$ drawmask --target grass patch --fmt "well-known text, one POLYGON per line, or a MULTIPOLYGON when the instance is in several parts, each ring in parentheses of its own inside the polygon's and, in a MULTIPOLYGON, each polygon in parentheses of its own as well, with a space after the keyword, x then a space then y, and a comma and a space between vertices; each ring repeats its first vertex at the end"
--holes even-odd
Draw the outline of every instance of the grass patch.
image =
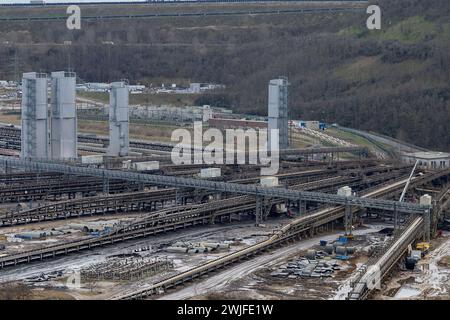
MULTIPOLYGON (((129 129, 131 138, 142 139, 146 139, 156 141, 160 141, 169 142, 171 137, 172 131, 180 128, 179 126, 150 122, 146 124, 142 124, 130 123, 129 129)), ((100 135, 109 135, 109 123, 105 121, 79 120, 78 121, 78 132, 87 133, 92 133, 100 135)), ((17 125, 21 125, 20 115, 7 115, 0 112, 0 122, 9 123, 17 125)))
POLYGON ((374 57, 362 57, 364 58, 359 58, 353 62, 346 64, 335 69, 334 75, 338 78, 347 80, 352 82, 356 81, 360 82, 367 81, 373 77, 374 77, 378 66, 379 67, 381 63, 374 57))
MULTIPOLYGON (((162 124, 151 123, 145 124, 136 124, 134 123, 129 125, 129 133, 131 138, 151 140, 154 141, 170 142, 172 133, 174 129, 178 129, 181 127, 162 124)), ((100 135, 109 135, 109 123, 106 121, 101 121, 83 120, 78 122, 78 131, 86 133, 92 133, 100 135)))
POLYGON ((357 82, 378 81, 386 78, 390 78, 394 73, 396 77, 400 77, 418 73, 426 67, 426 64, 417 60, 408 60, 395 64, 383 63, 376 57, 362 57, 335 69, 334 77, 352 82, 357 82))
MULTIPOLYGON (((181 107, 184 106, 191 106, 195 105, 195 101, 199 95, 197 94, 182 94, 163 93, 159 94, 129 94, 129 103, 133 105, 165 105, 181 107)), ((77 96, 88 99, 107 104, 109 101, 109 93, 105 92, 77 92, 77 96)))
POLYGON ((410 44, 419 43, 425 41, 434 37, 437 33, 437 27, 433 22, 429 21, 422 17, 418 16, 414 16, 400 22, 386 29, 382 27, 381 32, 372 33, 381 40, 387 40, 398 41, 403 43, 410 44))
MULTIPOLYGON (((374 144, 365 138, 361 136, 353 134, 352 133, 333 128, 326 129, 326 133, 337 138, 356 144, 360 146, 379 149, 377 145, 374 144)), ((389 150, 391 149, 391 147, 385 144, 381 143, 378 143, 381 145, 385 148, 389 150)))
POLYGON ((363 37, 364 36, 368 33, 368 29, 360 26, 352 26, 339 30, 338 35, 345 36, 355 36, 359 38, 363 37))

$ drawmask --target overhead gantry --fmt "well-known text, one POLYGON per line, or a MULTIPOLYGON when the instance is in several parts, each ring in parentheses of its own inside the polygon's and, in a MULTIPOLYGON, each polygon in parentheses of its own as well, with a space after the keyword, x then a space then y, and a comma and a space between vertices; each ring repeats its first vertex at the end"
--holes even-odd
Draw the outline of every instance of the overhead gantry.
MULTIPOLYGON (((113 179, 117 179, 141 183, 176 187, 181 188, 189 188, 200 189, 217 192, 251 195, 256 197, 257 204, 260 204, 263 197, 277 198, 294 201, 307 201, 337 205, 345 205, 348 215, 352 212, 352 207, 370 208, 401 213, 423 215, 426 222, 430 221, 431 217, 431 206, 418 204, 351 196, 344 196, 315 192, 301 191, 277 187, 266 187, 255 185, 245 185, 227 182, 212 181, 200 179, 166 176, 151 174, 146 174, 116 170, 80 167, 73 165, 23 160, 8 157, 0 156, 0 163, 3 167, 18 168, 30 171, 45 172, 56 172, 75 175, 101 177, 106 183, 113 179)), ((430 230, 425 230, 426 238, 429 238, 430 230)), ((397 182, 403 185, 408 180, 397 182)), ((263 205, 257 205, 262 211, 263 205)), ((430 223, 424 223, 429 229, 430 223)), ((262 216, 261 212, 258 216, 262 216)))

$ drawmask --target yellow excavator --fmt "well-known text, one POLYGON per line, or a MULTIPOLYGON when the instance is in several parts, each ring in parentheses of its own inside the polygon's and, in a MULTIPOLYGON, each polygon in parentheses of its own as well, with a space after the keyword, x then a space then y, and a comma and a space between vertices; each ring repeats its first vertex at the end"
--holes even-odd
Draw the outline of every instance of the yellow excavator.
POLYGON ((430 243, 426 242, 421 242, 416 244, 416 249, 421 251, 422 253, 422 255, 424 255, 428 254, 431 246, 430 243))

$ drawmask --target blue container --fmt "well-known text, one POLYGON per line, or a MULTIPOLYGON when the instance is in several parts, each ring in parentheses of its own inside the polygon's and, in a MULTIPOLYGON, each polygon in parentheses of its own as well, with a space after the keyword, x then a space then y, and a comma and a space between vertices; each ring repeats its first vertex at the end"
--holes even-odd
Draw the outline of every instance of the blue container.
POLYGON ((339 238, 339 242, 340 242, 344 244, 348 242, 348 238, 344 236, 340 236, 339 238))
POLYGON ((327 241, 324 240, 320 240, 320 246, 324 246, 323 247, 327 245, 327 241))

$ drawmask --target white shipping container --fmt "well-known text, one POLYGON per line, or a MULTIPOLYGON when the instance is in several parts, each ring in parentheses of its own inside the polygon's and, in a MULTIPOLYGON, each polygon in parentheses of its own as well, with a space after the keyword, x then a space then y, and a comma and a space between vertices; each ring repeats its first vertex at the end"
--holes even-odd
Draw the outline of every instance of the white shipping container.
POLYGON ((426 194, 420 197, 420 204, 423 205, 431 205, 432 199, 432 197, 430 195, 426 194))
POLYGON ((133 169, 139 171, 160 170, 159 169, 159 162, 157 161, 149 161, 145 162, 136 162, 132 164, 133 169))
POLYGON ((221 169, 219 168, 204 168, 206 169, 201 169, 200 173, 200 177, 203 178, 209 178, 220 177, 221 175, 221 169))
POLYGON ((269 177, 264 177, 260 179, 261 186, 268 187, 274 187, 278 186, 278 177, 275 177, 271 176, 269 177))
POLYGON ((85 156, 81 156, 81 160, 82 164, 99 164, 103 163, 103 155, 87 155, 85 156))
POLYGON ((419 250, 412 250, 410 256, 412 258, 417 260, 421 260, 421 256, 422 252, 419 250))
POLYGON ((131 167, 131 160, 124 160, 126 161, 122 161, 122 169, 130 169, 131 167))
POLYGON ((339 188, 337 193, 338 195, 348 197, 352 195, 352 190, 349 186, 346 186, 339 188))
POLYGON ((279 213, 286 213, 287 211, 286 204, 284 203, 280 204, 277 204, 276 207, 276 212, 279 213))

